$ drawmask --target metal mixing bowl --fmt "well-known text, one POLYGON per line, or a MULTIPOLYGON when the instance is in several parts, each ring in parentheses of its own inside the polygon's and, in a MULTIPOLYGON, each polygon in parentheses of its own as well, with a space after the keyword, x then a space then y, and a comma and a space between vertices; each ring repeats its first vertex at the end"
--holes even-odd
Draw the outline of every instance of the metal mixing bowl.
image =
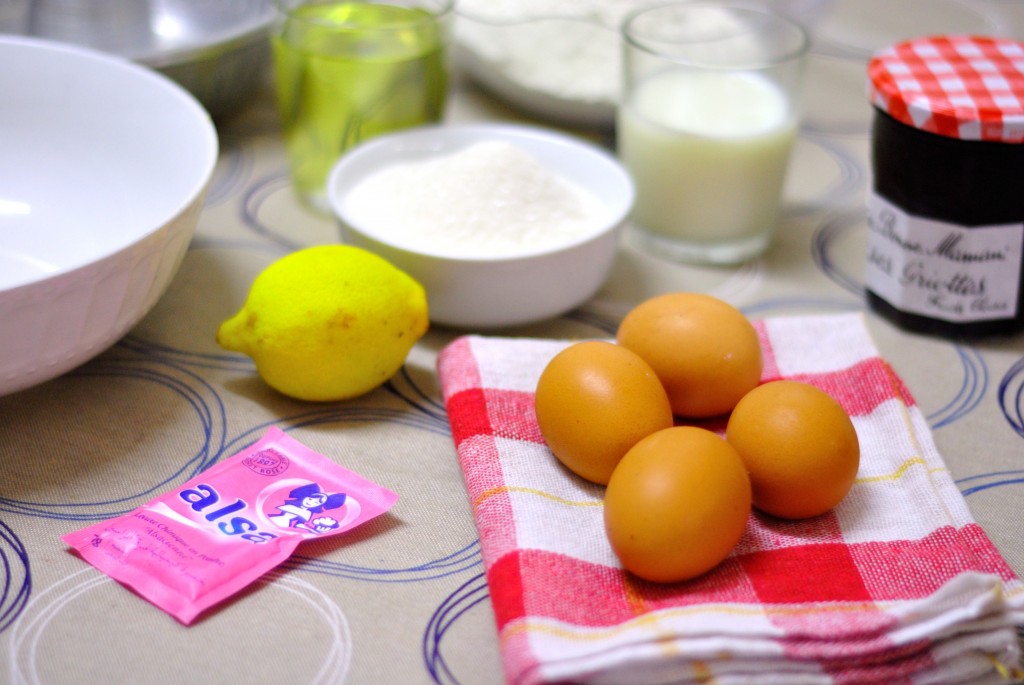
POLYGON ((272 0, 13 0, 13 7, 22 7, 20 16, 13 16, 9 8, 5 28, 10 32, 14 21, 20 21, 22 32, 29 35, 88 47, 126 58, 162 72, 190 91, 206 108, 214 118, 222 118, 233 113, 253 96, 267 76, 269 67, 269 32, 275 11, 272 0))

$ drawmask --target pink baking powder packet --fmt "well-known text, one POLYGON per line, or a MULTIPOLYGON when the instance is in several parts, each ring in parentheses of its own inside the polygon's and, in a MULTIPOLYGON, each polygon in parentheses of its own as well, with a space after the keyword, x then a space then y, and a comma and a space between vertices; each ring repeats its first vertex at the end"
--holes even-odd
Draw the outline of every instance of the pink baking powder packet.
POLYGON ((62 536, 62 540, 75 549, 87 562, 133 590, 187 626, 203 611, 239 591, 285 561, 301 541, 343 533, 389 510, 398 498, 396 494, 346 469, 295 440, 279 429, 271 427, 257 443, 220 462, 179 487, 152 500, 132 512, 62 536))

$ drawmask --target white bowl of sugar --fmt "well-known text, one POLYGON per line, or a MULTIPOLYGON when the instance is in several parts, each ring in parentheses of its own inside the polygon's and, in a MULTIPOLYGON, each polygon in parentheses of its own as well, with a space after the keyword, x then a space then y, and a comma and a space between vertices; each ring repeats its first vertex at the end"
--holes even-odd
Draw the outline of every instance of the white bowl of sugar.
POLYGON ((596 293, 607 278, 618 247, 622 225, 634 200, 633 182, 611 153, 572 134, 516 124, 431 125, 375 138, 346 153, 333 168, 327 184, 328 197, 341 225, 344 241, 379 254, 425 286, 432 323, 461 328, 494 328, 518 325, 556 317, 584 303, 596 293))

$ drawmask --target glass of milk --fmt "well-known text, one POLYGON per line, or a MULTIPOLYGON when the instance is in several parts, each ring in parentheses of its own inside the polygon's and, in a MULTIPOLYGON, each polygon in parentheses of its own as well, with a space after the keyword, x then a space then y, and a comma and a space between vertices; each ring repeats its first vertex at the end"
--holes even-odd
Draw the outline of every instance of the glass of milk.
POLYGON ((618 110, 616 128, 618 155, 632 175, 637 189, 630 234, 635 244, 676 261, 728 264, 741 262, 759 255, 769 246, 780 222, 783 184, 798 126, 797 100, 809 39, 803 28, 781 15, 766 10, 725 3, 682 2, 638 10, 623 20, 624 88, 618 110))

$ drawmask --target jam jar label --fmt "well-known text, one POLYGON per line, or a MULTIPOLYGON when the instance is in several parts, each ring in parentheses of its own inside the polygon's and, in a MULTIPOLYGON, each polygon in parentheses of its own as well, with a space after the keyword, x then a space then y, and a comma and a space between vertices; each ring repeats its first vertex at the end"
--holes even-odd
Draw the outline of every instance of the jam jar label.
POLYGON ((867 288, 900 311, 952 322, 972 322, 1009 319, 1016 317, 1024 243, 1024 223, 969 227, 913 216, 876 193, 871 193, 868 199, 868 221, 869 231, 865 277, 867 288))

